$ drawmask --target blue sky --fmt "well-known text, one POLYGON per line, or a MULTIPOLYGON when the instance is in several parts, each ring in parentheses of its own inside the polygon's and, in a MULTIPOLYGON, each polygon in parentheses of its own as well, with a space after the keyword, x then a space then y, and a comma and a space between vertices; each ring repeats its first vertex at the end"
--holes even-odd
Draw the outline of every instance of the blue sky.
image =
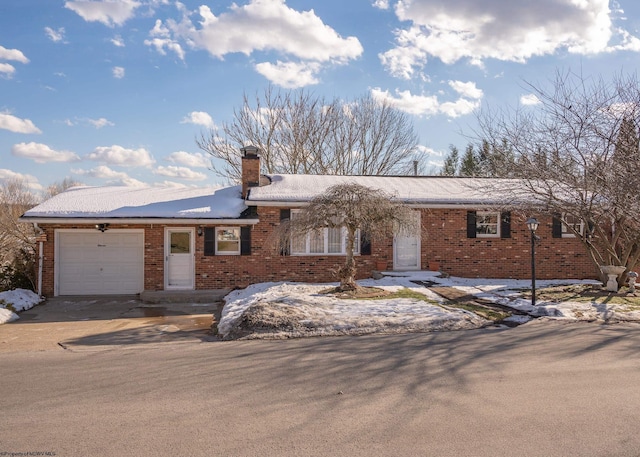
POLYGON ((536 100, 528 94, 524 81, 545 85, 558 70, 572 70, 609 79, 615 72, 636 73, 640 54, 640 6, 636 0, 482 0, 287 0, 184 0, 7 0, 0 3, 0 181, 20 177, 36 192, 67 177, 89 185, 199 186, 224 183, 207 168, 208 158, 194 142, 201 133, 232 120, 233 109, 241 107, 243 96, 263 92, 269 84, 286 89, 304 88, 322 97, 351 99, 369 93, 379 99, 385 99, 412 116, 421 147, 428 155, 427 167, 436 173, 451 143, 464 148, 475 122, 474 111, 486 107, 526 106, 536 110, 536 100))

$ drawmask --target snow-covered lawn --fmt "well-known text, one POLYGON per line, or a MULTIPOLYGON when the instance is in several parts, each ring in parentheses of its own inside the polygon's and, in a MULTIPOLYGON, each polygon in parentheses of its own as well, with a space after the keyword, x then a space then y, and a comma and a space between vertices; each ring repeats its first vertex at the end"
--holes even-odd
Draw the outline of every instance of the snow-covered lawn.
POLYGON ((0 324, 13 321, 20 317, 15 313, 31 308, 42 301, 43 299, 33 292, 29 290, 21 289, 16 289, 10 291, 0 292, 0 324), (14 310, 8 309, 8 304, 14 310))
MULTIPOLYGON (((281 338, 328 335, 379 333, 393 333, 465 329, 482 327, 492 323, 466 310, 437 306, 444 301, 428 288, 413 281, 433 283, 438 286, 452 287, 479 298, 507 306, 529 314, 524 316, 515 315, 508 319, 520 324, 540 315, 555 319, 580 320, 601 320, 640 321, 640 311, 630 310, 623 305, 607 305, 594 303, 574 302, 552 303, 538 301, 534 308, 528 299, 522 299, 522 291, 530 289, 530 280, 499 280, 459 278, 455 277, 440 278, 437 272, 419 272, 411 273, 388 273, 380 280, 369 279, 358 282, 364 286, 376 287, 389 291, 395 291, 405 288, 424 295, 432 303, 414 298, 396 298, 369 300, 339 299, 334 296, 320 293, 336 284, 270 283, 256 284, 242 290, 235 291, 226 296, 218 331, 223 338, 281 338)), ((537 282, 538 288, 564 284, 596 284, 594 281, 558 280, 537 282)))

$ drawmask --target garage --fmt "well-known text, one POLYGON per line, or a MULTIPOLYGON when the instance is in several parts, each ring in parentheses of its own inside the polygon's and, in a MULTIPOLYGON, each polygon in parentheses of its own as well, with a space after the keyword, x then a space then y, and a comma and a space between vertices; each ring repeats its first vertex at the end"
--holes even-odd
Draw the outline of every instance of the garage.
POLYGON ((109 230, 102 232, 95 230, 56 230, 57 261, 56 266, 56 295, 92 295, 135 294, 143 291, 144 260, 144 234, 142 230, 126 230, 109 230))

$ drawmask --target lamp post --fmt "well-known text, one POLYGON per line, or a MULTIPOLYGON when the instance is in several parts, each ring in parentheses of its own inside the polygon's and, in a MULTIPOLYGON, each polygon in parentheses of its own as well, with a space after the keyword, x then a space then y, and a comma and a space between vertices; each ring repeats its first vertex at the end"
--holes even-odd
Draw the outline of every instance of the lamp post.
POLYGON ((531 277, 532 283, 531 287, 532 293, 531 302, 532 306, 535 306, 536 298, 536 286, 535 282, 536 278, 535 267, 535 243, 538 238, 535 232, 539 225, 539 221, 535 218, 531 217, 525 222, 530 231, 531 243, 531 277))

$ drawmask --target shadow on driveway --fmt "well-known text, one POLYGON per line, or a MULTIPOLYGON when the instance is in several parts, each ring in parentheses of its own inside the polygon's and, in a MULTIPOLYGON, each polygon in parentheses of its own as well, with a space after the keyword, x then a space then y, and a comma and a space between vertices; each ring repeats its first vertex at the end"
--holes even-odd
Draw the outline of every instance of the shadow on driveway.
POLYGON ((19 320, 0 326, 0 352, 40 351, 64 348, 74 351, 133 345, 144 345, 175 342, 193 342, 216 341, 217 337, 211 329, 214 322, 219 320, 223 304, 217 299, 209 303, 166 303, 150 304, 144 303, 136 296, 106 296, 104 297, 57 297, 48 299, 42 304, 21 313, 19 320))

